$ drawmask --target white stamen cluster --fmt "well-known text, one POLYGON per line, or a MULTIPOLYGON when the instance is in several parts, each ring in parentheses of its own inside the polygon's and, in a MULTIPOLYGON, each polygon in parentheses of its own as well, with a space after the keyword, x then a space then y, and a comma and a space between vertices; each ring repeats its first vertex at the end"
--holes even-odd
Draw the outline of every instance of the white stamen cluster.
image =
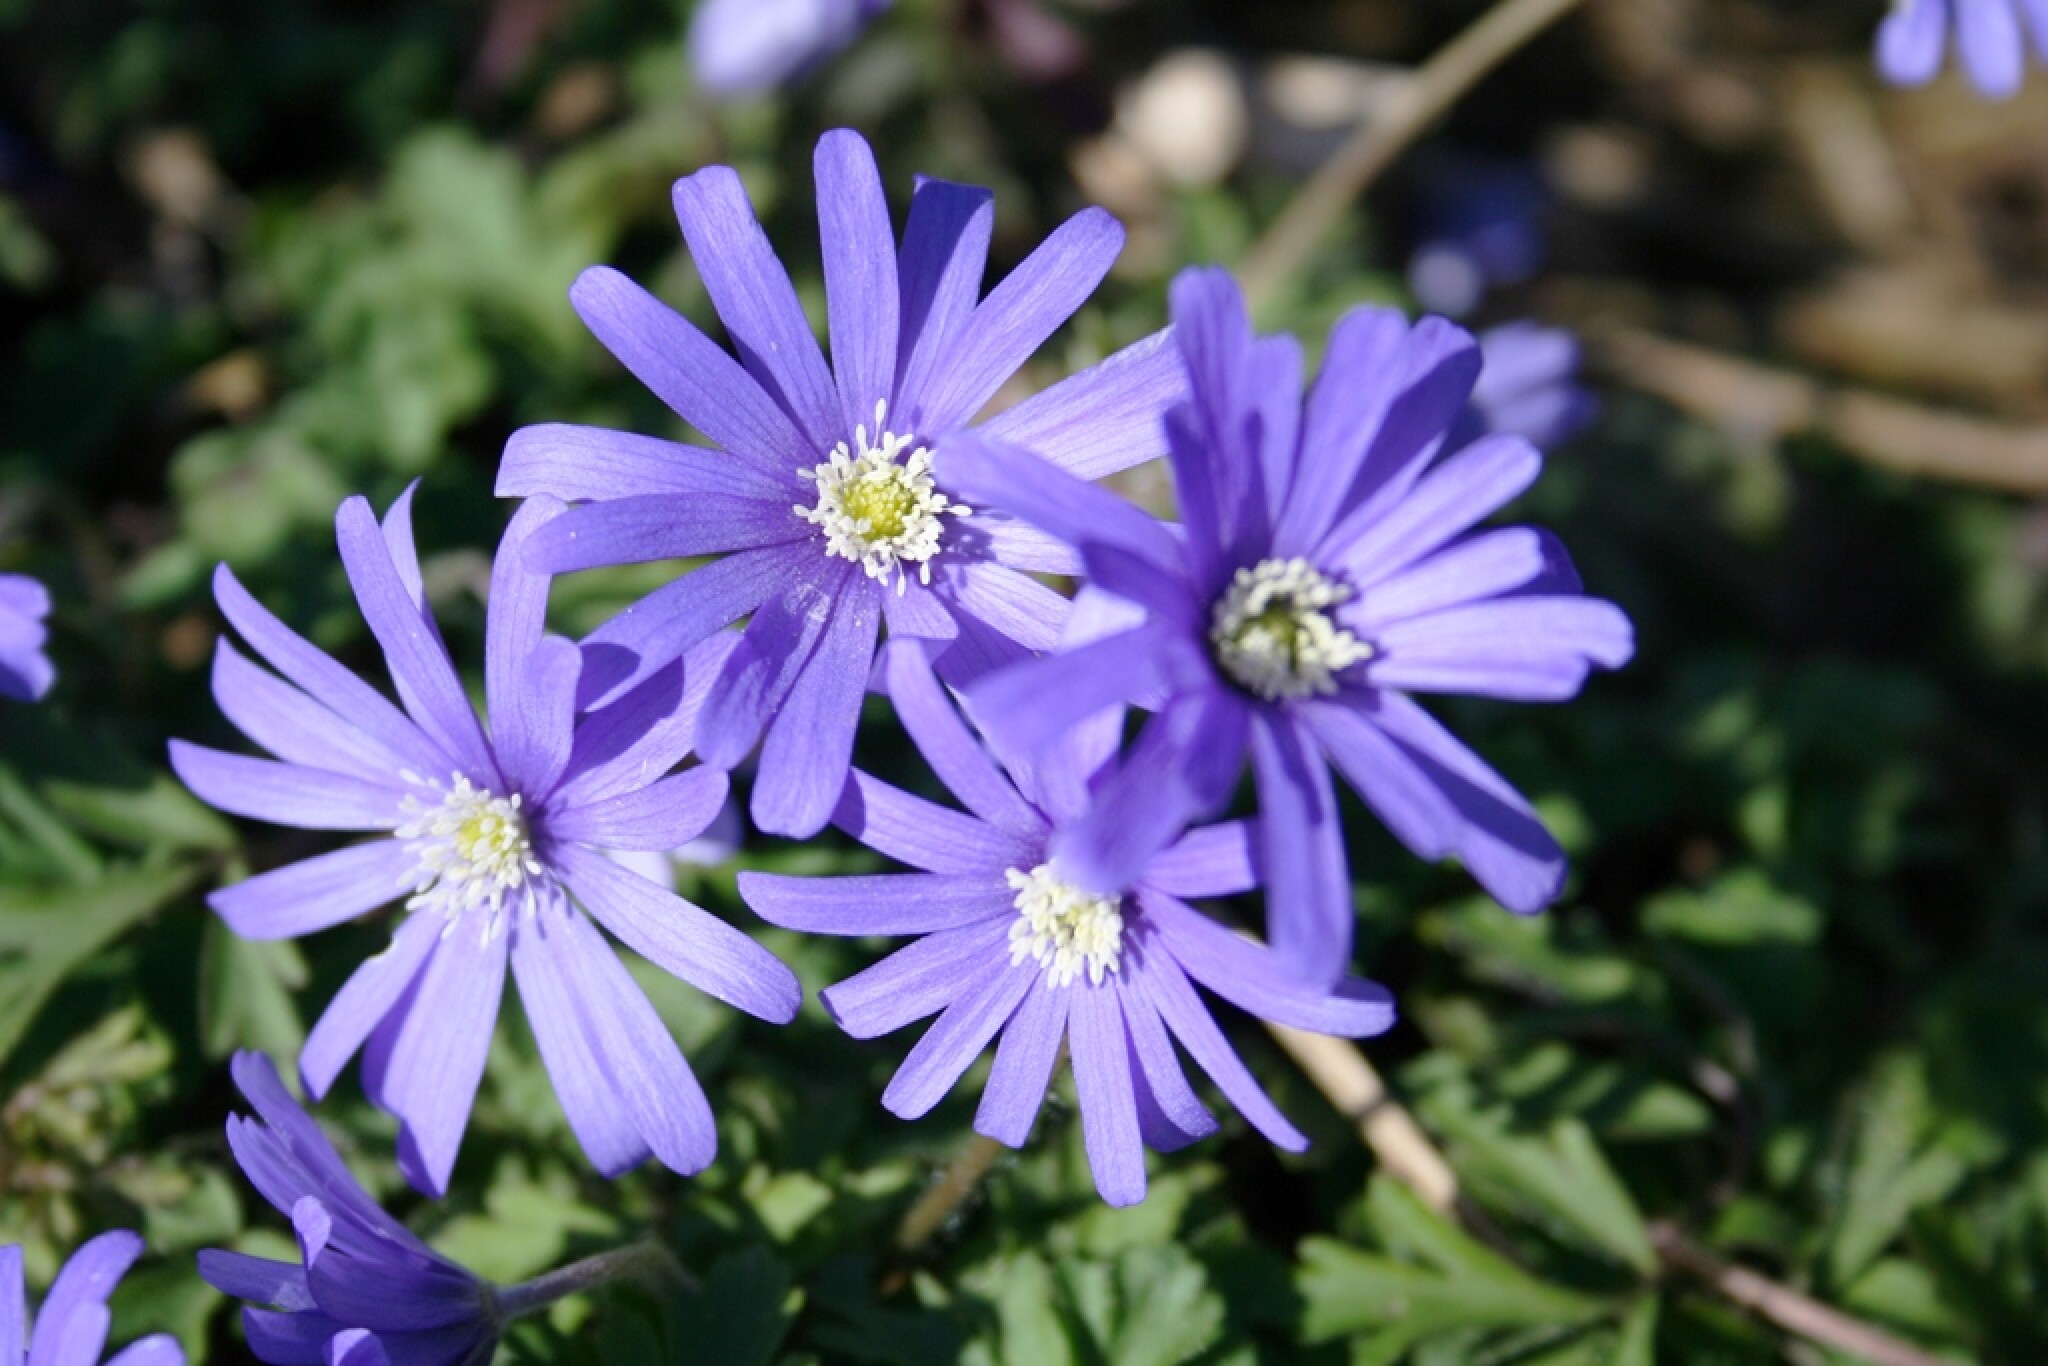
POLYGON ((443 794, 438 802, 430 805, 408 795, 400 809, 411 818, 394 832, 418 861, 409 879, 415 893, 406 903, 409 910, 429 910, 445 916, 448 933, 472 912, 484 911, 483 935, 487 941, 506 928, 504 909, 507 896, 526 888, 546 871, 534 854, 520 794, 504 797, 473 786, 465 775, 457 774, 449 788, 424 783, 443 794))
POLYGON ((1373 647, 1334 623, 1328 611, 1353 597, 1353 589, 1320 573, 1305 560, 1300 558, 1268 559, 1237 571, 1229 588, 1214 607, 1210 639, 1219 665, 1237 684, 1266 701, 1335 694, 1337 673, 1374 656, 1373 647))
POLYGON ((827 552, 860 563, 867 576, 886 582, 895 573, 899 595, 908 587, 908 564, 917 564, 920 582, 930 584, 930 562, 940 549, 943 513, 966 517, 971 509, 949 500, 934 484, 931 453, 911 435, 885 431, 886 401, 876 403, 873 445, 866 425, 856 426, 853 444, 840 442, 826 462, 799 472, 800 477, 817 485, 818 497, 814 507, 794 506, 795 514, 825 531, 827 552))
POLYGON ((1013 868, 1005 872, 1019 916, 1009 933, 1011 962, 1019 965, 1028 958, 1040 964, 1049 986, 1059 988, 1068 985, 1085 969, 1092 984, 1100 985, 1106 973, 1118 972, 1121 958, 1123 922, 1119 898, 1097 896, 1074 887, 1058 878, 1048 863, 1026 872, 1013 868))

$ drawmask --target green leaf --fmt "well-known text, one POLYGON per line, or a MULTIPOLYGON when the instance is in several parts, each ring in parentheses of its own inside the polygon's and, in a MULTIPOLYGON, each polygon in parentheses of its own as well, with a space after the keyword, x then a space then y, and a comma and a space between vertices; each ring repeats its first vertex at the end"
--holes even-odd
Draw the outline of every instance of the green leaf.
POLYGON ((998 1319, 1001 1349, 999 1360, 1006 1366, 1070 1366, 1074 1359, 1068 1328, 1056 1309, 1055 1282, 1044 1260, 1032 1251, 1025 1251, 990 1265, 979 1280, 994 1304, 998 1319))
POLYGON ((1572 1118, 1555 1121, 1543 1136, 1512 1135, 1480 1117, 1457 1120, 1452 1130, 1458 1145, 1457 1162, 1461 1174, 1590 1251, 1649 1276, 1656 1268, 1656 1260, 1641 1213, 1584 1124, 1572 1118))
POLYGON ((201 869, 188 865, 124 869, 88 885, 45 890, 0 889, 0 1061, 6 1060, 41 1007, 74 971, 131 927, 181 896, 197 882, 201 869))
POLYGON ((1896 1238, 1913 1211, 1946 1198, 1961 1184, 1970 1169, 1962 1154, 1936 1134, 1927 1138, 1935 1123, 1922 1061, 1917 1057, 1894 1056, 1886 1061, 1861 1101, 1861 1115, 1839 1213, 1827 1249, 1826 1267, 1833 1285, 1847 1286, 1896 1238))
POLYGON ((1220 1336, 1224 1320, 1224 1305, 1209 1287, 1205 1270, 1184 1247, 1171 1243, 1163 1246, 1125 1251, 1116 1262, 1116 1286, 1124 1311, 1107 1348, 1106 1359, 1121 1366, 1178 1366, 1209 1348, 1220 1336))
POLYGON ((1608 1362, 1610 1366, 1656 1366, 1655 1339, 1660 1307, 1659 1299, 1646 1297, 1636 1303, 1623 1320, 1608 1362))
POLYGON ((239 938, 216 918, 209 916, 203 935, 200 963, 201 1041, 207 1057, 219 1060, 239 1048, 251 1048, 276 1057, 295 1057, 305 1041, 305 1032, 292 995, 307 984, 307 967, 297 947, 289 941, 256 941, 239 938))
POLYGON ((1586 1323, 1607 1312, 1603 1301, 1541 1282, 1468 1236, 1391 1178, 1376 1174, 1368 1190, 1367 1213, 1373 1231, 1395 1256, 1366 1251, 1322 1237, 1305 1241, 1297 1284, 1305 1305, 1303 1334, 1312 1343, 1367 1333, 1372 1358, 1391 1361, 1417 1342, 1438 1334, 1476 1327, 1499 1328, 1586 1323))
POLYGON ((795 1287, 789 1269, 767 1249, 757 1246, 719 1259, 702 1278, 701 1288, 676 1298, 672 1314, 671 1355, 675 1362, 716 1362, 742 1366, 765 1366, 774 1359, 804 1301, 803 1291, 795 1287))

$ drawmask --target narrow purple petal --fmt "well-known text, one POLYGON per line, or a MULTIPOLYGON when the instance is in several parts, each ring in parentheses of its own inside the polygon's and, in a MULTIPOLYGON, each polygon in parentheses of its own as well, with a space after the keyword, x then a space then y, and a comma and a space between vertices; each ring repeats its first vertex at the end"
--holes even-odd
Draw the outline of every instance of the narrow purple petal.
POLYGON ((364 619, 379 642, 402 702, 421 728, 455 756, 469 777, 480 783, 496 774, 496 767, 474 709, 440 640, 403 585, 367 500, 357 496, 344 502, 336 515, 336 531, 341 555, 364 619))
POLYGON ((329 1366, 325 1349, 329 1340, 344 1330, 344 1326, 314 1311, 286 1313, 246 1307, 241 1317, 251 1354, 256 1360, 276 1366, 329 1366))
POLYGON ((155 1333, 135 1341, 108 1359, 105 1366, 186 1366, 186 1358, 180 1340, 164 1333, 155 1333))
POLYGON ((666 1026, 596 928, 577 915, 556 923, 566 927, 568 946, 561 961, 572 1000, 578 1004, 591 1042, 616 1097, 623 1100, 636 1128, 659 1161, 672 1170, 688 1176, 706 1168, 716 1154, 717 1134, 709 1102, 666 1026))
MULTIPOLYGON (((581 945, 565 923, 580 913, 570 910, 560 915, 544 913, 518 922, 512 928, 511 966, 525 1012, 565 1117, 594 1168, 612 1179, 640 1164, 652 1153, 634 1125, 627 1101, 605 1069, 575 991, 575 979, 565 964, 581 945)), ((610 954, 600 942, 599 951, 610 954)))
POLYGON ((1509 527, 1477 534, 1457 542, 1375 584, 1369 593, 1347 605, 1340 618, 1347 628, 1367 638, 1395 622, 1468 602, 1500 596, 1535 583, 1552 567, 1552 541, 1542 533, 1529 527, 1509 527))
POLYGON ((70 1366, 73 1362, 96 1363, 105 1342, 109 1318, 104 1302, 145 1248, 142 1237, 125 1230, 101 1234, 79 1247, 60 1270, 40 1308, 27 1358, 28 1366, 70 1366))
POLYGON ((919 869, 942 874, 994 873, 1035 862, 1033 846, 973 818, 917 797, 854 769, 833 814, 833 823, 863 845, 919 869))
POLYGON ((815 835, 827 825, 845 784, 880 627, 882 586, 852 573, 842 583, 827 626, 814 654, 803 664, 780 707, 767 724, 750 810, 755 824, 766 832, 800 839, 815 835))
POLYGON ((1956 8, 1957 44, 1964 69, 1979 92, 1992 99, 2006 100, 2017 94, 2024 81, 2026 57, 2025 40, 2012 0, 1958 0, 1956 8))
POLYGON ((1950 0, 1907 0, 1901 4, 1894 4, 1876 32, 1876 64, 1881 75, 1893 84, 1909 86, 1925 85, 1938 74, 1945 54, 1948 38, 1950 0))
POLYGON ((653 964, 728 1004, 771 1023, 787 1023, 801 1005, 802 991, 793 973, 763 947, 737 929, 673 893, 616 865, 602 854, 568 844, 553 851, 557 869, 586 912, 653 964))
POLYGON ((1029 753, 1051 745, 1067 730, 1106 709, 1133 702, 1150 693, 1214 685, 1208 664, 1179 628, 1166 624, 1152 624, 1017 665, 991 675, 968 689, 970 709, 1008 750, 1029 753))
POLYGON ((548 800, 551 809, 566 809, 630 792, 645 784, 649 774, 666 774, 688 755, 694 745, 703 704, 739 639, 735 633, 722 633, 693 647, 683 659, 674 661, 616 701, 584 716, 575 733, 567 775, 548 800))
POLYGON ((502 498, 547 494, 567 502, 596 501, 655 494, 710 494, 791 502, 805 492, 790 462, 773 463, 731 451, 594 427, 551 423, 523 427, 510 436, 500 463, 495 491, 502 498))
POLYGON ((796 877, 754 872, 739 873, 739 892, 750 908, 772 925, 810 933, 850 936, 930 934, 1014 914, 1014 893, 1000 877, 987 873, 962 875, 921 873, 831 877, 796 877))
POLYGON ((573 752, 574 706, 583 655, 574 644, 557 636, 542 640, 527 658, 524 677, 502 709, 494 707, 492 718, 495 746, 509 789, 537 803, 545 798, 567 767, 573 752))
POLYGON ((390 1366, 390 1359, 379 1339, 367 1329, 352 1328, 335 1335, 328 1343, 328 1366, 390 1366))
POLYGON ((548 812, 546 832, 552 840, 573 840, 607 849, 663 852, 679 848, 709 827, 725 803, 729 786, 726 772, 702 767, 655 781, 642 788, 586 804, 548 812))
POLYGON ((880 175, 868 144, 856 132, 840 129, 827 132, 817 143, 814 160, 832 360, 840 400, 841 430, 849 432, 859 425, 875 426, 875 406, 893 395, 897 360, 900 300, 896 245, 880 175))
POLYGON ((1176 579, 1183 573, 1180 549, 1164 525, 1134 504, 1107 489, 1072 476, 1026 450, 970 431, 948 435, 937 448, 934 467, 942 483, 973 507, 992 506, 1017 517, 1068 544, 1084 549, 1092 543, 1110 543, 1152 566, 1163 576, 1176 579))
POLYGON ((1008 968, 1008 921, 998 918, 922 937, 861 972, 820 992, 820 999, 835 1022, 854 1038, 875 1038, 942 1010, 986 977, 1008 968))
POLYGON ((961 629, 955 617, 933 590, 912 579, 899 591, 890 591, 882 595, 883 614, 889 635, 896 638, 907 637, 939 642, 951 642, 959 637, 961 629))
POLYGON ((932 433, 945 432, 972 419, 996 392, 1080 307, 1106 275, 1125 241, 1122 226, 1104 210, 1090 207, 1062 223, 979 303, 963 330, 948 361, 928 391, 920 429, 932 433))
POLYGON ((217 568, 213 583, 216 599, 228 621, 259 655, 287 679, 391 755, 400 756, 419 772, 453 771, 454 757, 429 737, 400 710, 368 684, 286 626, 247 593, 224 564, 217 568))
POLYGON ((1543 458, 1533 447, 1518 437, 1486 437, 1452 456, 1422 476, 1410 492, 1390 506, 1376 499, 1350 514, 1330 533, 1320 554, 1323 562, 1336 565, 1358 590, 1365 591, 1382 579, 1442 546, 1522 493, 1540 473, 1543 458))
POLYGON ((224 635, 217 641, 212 674, 213 694, 224 715, 250 739, 279 758, 296 764, 343 773, 372 782, 387 783, 410 764, 406 758, 393 753, 299 690, 251 662, 224 635))
POLYGON ((1399 694, 1383 694, 1376 722, 1446 795, 1459 815, 1457 854, 1485 889, 1510 910, 1527 913, 1549 904, 1561 891, 1566 869, 1564 854, 1527 803, 1510 785, 1417 705, 1399 694))
MULTIPOLYGON (((1457 849, 1464 824, 1451 800, 1414 755, 1378 728, 1370 713, 1339 702, 1305 704, 1301 713, 1325 753, 1372 810, 1413 853, 1429 861, 1446 857, 1457 849)), ((1372 710, 1378 711, 1381 703, 1375 698, 1372 710)))
POLYGON ((397 828, 404 821, 399 808, 404 792, 395 782, 389 785, 294 764, 248 757, 174 740, 168 745, 172 767, 186 786, 209 804, 235 815, 308 829, 361 831, 397 828))
POLYGON ((1020 795, 976 736, 972 734, 936 679, 921 649, 898 643, 886 650, 883 663, 889 695, 900 719, 916 747, 949 791, 978 817, 1024 840, 1043 838, 1045 822, 1020 795))
POLYGON ((1331 329, 1322 367, 1305 403, 1300 464, 1275 528, 1274 554, 1306 554, 1338 515, 1389 410, 1400 394, 1402 344, 1410 337, 1406 318, 1396 309, 1368 305, 1346 312, 1331 329))
POLYGON ((410 1259, 347 1255, 332 1244, 332 1216, 319 1199, 307 1196, 293 1209, 293 1223, 300 1236, 308 1286, 319 1312, 340 1322, 362 1325, 376 1332, 414 1333, 480 1320, 483 1316, 482 1289, 473 1278, 453 1267, 410 1259))
POLYGON ((952 362, 978 300, 993 223, 993 195, 986 189, 925 178, 914 191, 899 255, 900 323, 892 413, 911 429, 931 433, 927 399, 937 379, 952 362))
POLYGON ((607 267, 586 269, 570 290, 571 303, 592 333, 625 367, 681 417, 739 461, 767 472, 790 469, 816 456, 817 447, 751 374, 694 326, 628 278, 607 267))
POLYGON ((253 940, 279 940, 314 933, 386 905, 408 890, 417 858, 397 840, 381 839, 293 863, 211 892, 206 901, 236 935, 253 940))
POLYGON ((1120 974, 1113 985, 1129 1042, 1129 1069, 1134 1079, 1141 1135, 1146 1145, 1158 1151, 1174 1151, 1215 1132, 1220 1125, 1190 1086, 1171 1039, 1154 1006, 1127 976, 1120 974))
MULTIPOLYGON (((562 514, 564 505, 552 497, 543 495, 527 499, 513 515, 502 537, 493 563, 487 606, 485 665, 486 706, 494 728, 503 728, 503 715, 517 708, 526 683, 528 664, 543 637, 550 586, 550 577, 527 566, 525 550, 535 532, 562 514)), ((500 760, 506 760, 504 737, 494 733, 500 760)), ((522 765, 507 761, 508 771, 522 770, 522 765)))
POLYGON ((674 207, 697 270, 746 370, 779 402, 820 458, 847 434, 839 426, 839 406, 829 370, 787 274, 754 215, 739 177, 731 167, 712 165, 676 182, 673 193, 674 207))
POLYGON ((1035 964, 1009 967, 951 1004, 918 1042, 895 1073, 882 1098, 883 1107, 904 1120, 921 1118, 943 1099, 995 1035, 1010 1020, 1029 988, 1042 976, 1035 964))
POLYGON ((1162 417, 1167 408, 1186 399, 1188 386, 1185 366, 1170 329, 1162 329, 998 414, 978 429, 989 437, 1032 452, 1077 478, 1092 481, 1166 454, 1162 417))
MULTIPOLYGON (((851 562, 819 558, 797 569, 798 577, 755 610, 738 647, 728 659, 701 715, 699 752, 706 762, 722 768, 734 768, 749 752, 782 705, 837 618, 842 593, 858 594, 872 585, 851 562)), ((867 679, 863 673, 857 684, 864 691, 867 679)))
POLYGON ((309 1035, 298 1062, 306 1091, 316 1099, 327 1093, 340 1072, 370 1034, 407 993, 440 935, 441 923, 431 916, 410 915, 401 922, 386 949, 363 962, 334 997, 309 1035))
POLYGON ((416 993, 373 1099, 400 1117, 399 1164, 415 1188, 443 1199, 481 1078, 502 995, 510 937, 503 933, 485 935, 477 924, 458 922, 442 938, 417 980, 416 993))
POLYGON ((641 563, 784 545, 813 538, 813 528, 795 515, 787 499, 766 501, 750 496, 700 493, 684 495, 650 494, 585 505, 572 510, 532 536, 528 562, 550 573, 559 574, 602 566, 641 563))
POLYGON ((1251 750, 1259 800, 1259 861, 1265 877, 1268 933, 1277 955, 1295 977, 1312 986, 1325 986, 1341 978, 1349 961, 1355 917, 1335 790, 1325 760, 1300 722, 1288 712, 1264 708, 1253 716, 1251 750))
POLYGON ((1592 667, 1618 668, 1633 655, 1633 628, 1627 617, 1611 603, 1592 598, 1526 596, 1454 607, 1401 622, 1378 633, 1380 652, 1362 671, 1364 679, 1374 687, 1480 695, 1522 701, 1558 701, 1577 695, 1592 667))
POLYGON ((27 1312, 21 1247, 17 1245, 0 1246, 0 1361, 12 1366, 22 1360, 25 1352, 26 1320, 27 1312))
POLYGON ((1226 561, 1243 559, 1246 548, 1265 541, 1270 521, 1258 427, 1251 419, 1258 399, 1254 338, 1242 294, 1233 278, 1219 267, 1182 270, 1170 287, 1170 311, 1190 379, 1190 402, 1176 411, 1168 430, 1169 447, 1182 513, 1196 546, 1224 546, 1226 561))
POLYGON ((1035 573, 1077 576, 1083 572, 1082 560, 1078 551, 1051 534, 994 509, 975 509, 970 526, 953 530, 954 543, 963 547, 971 545, 973 554, 1009 568, 1035 573))
POLYGON ((1137 895, 1144 917, 1153 925, 1165 949, 1187 973, 1215 993, 1260 1019, 1326 1034, 1353 1038, 1374 1036, 1391 1027, 1395 1012, 1390 993, 1377 983, 1346 976, 1327 989, 1297 976, 1273 950, 1236 934, 1192 908, 1156 890, 1141 887, 1137 895))
POLYGON ((428 629, 434 631, 438 640, 438 627, 429 613, 411 517, 413 504, 420 480, 414 479, 400 494, 387 509, 380 523, 380 531, 394 567, 415 607, 424 616, 428 629))
POLYGON ((1038 973, 1021 1005, 1015 1010, 1002 1034, 974 1121, 975 1131, 1013 1148, 1024 1145, 1049 1087, 1067 1025, 1069 1006, 1076 993, 1070 988, 1054 989, 1047 985, 1043 973, 1038 973))
POLYGON ((1282 1115, 1244 1065, 1169 952, 1149 955, 1134 981, 1188 1053, 1244 1117, 1272 1143, 1288 1151, 1300 1152, 1308 1147, 1308 1140, 1282 1115))
POLYGON ((228 1297, 288 1310, 312 1309, 313 1304, 302 1267, 297 1263, 276 1261, 223 1250, 202 1250, 197 1255, 197 1267, 202 1280, 228 1297))
POLYGON ((686 573, 619 613, 583 641, 585 663, 578 693, 579 708, 611 702, 724 627, 754 611, 791 582, 812 572, 817 559, 812 547, 799 545, 738 552, 686 573))
POLYGON ((1251 890, 1259 884, 1255 845, 1256 823, 1247 821, 1234 821, 1190 830, 1146 864, 1139 876, 1144 883, 1174 896, 1198 897, 1231 895, 1251 890))
POLYGON ((1107 1203, 1118 1208, 1140 1202, 1146 1193, 1145 1160, 1126 1034, 1115 991, 1108 986, 1091 987, 1076 983, 1069 988, 1074 992, 1069 1029, 1071 1057, 1087 1153, 1097 1189, 1107 1203))
POLYGON ((971 617, 1030 651, 1047 651, 1057 647, 1071 606, 1067 598, 1026 574, 988 562, 957 561, 948 565, 942 581, 942 595, 957 616, 971 617))

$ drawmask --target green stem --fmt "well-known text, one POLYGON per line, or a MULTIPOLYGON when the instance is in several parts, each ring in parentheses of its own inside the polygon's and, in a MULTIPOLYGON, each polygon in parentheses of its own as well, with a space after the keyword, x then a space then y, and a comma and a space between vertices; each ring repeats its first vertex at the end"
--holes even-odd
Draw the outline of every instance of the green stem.
POLYGON ((535 1313, 566 1297, 628 1279, 655 1289, 678 1282, 686 1284, 690 1281, 667 1248, 646 1241, 607 1251, 542 1274, 528 1282, 496 1291, 496 1306, 501 1317, 507 1321, 535 1313))

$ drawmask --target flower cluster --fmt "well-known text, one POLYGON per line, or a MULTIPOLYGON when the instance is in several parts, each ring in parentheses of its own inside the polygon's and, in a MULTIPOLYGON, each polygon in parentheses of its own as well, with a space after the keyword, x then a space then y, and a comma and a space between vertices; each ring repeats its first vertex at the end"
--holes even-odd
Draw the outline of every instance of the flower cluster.
POLYGON ((1892 9, 1876 31, 1876 64, 1881 75, 1892 84, 1915 87, 1932 81, 1944 66, 1952 35, 1962 66, 1972 85, 1987 98, 2007 99, 2017 94, 2025 78, 2030 43, 2038 58, 2048 62, 2048 5, 2041 0, 1893 0, 1892 9))
MULTIPOLYGON (((1272 1023, 1358 1038, 1390 1027, 1390 994, 1351 973, 1351 893, 1331 765, 1418 855, 1456 858, 1506 906, 1530 912, 1559 895, 1565 860, 1527 802, 1413 700, 1424 691, 1554 702, 1631 655, 1631 626, 1614 606, 1585 596, 1557 541, 1532 527, 1478 528, 1537 476, 1535 447, 1574 416, 1570 345, 1536 332, 1502 339, 1490 387, 1475 339, 1451 324, 1368 307, 1341 319, 1312 389, 1292 337, 1257 337, 1227 276, 1195 269, 1174 284, 1171 327, 984 420, 983 408, 1104 278, 1122 240, 1113 219, 1084 210, 982 295, 994 206, 984 189, 920 181, 899 241, 867 143, 835 131, 816 152, 830 363, 731 169, 702 169, 674 190, 682 231, 733 348, 730 352, 615 271, 586 271, 570 298, 598 339, 710 444, 557 424, 525 428, 507 444, 498 492, 521 498, 491 569, 478 711, 428 605, 406 491, 382 517, 355 497, 335 517, 340 559, 396 694, 391 700, 272 615, 222 565, 214 595, 244 646, 221 640, 212 678, 220 710, 268 759, 174 741, 171 761, 193 792, 237 816, 364 838, 214 891, 210 905, 238 935, 290 939, 399 905, 388 948, 361 964, 329 1004, 297 1060, 305 1091, 321 1097, 358 1053, 368 1096, 399 1119, 399 1167, 428 1196, 448 1191, 510 971, 567 1121, 596 1169, 613 1177, 651 1157, 686 1175, 713 1160, 717 1129, 704 1091, 609 939, 737 1009, 779 1025, 798 1011, 798 980, 751 937, 670 890, 667 860, 722 818, 730 770, 759 751, 750 811, 762 829, 803 838, 829 824, 913 871, 841 879, 742 875, 741 897, 765 921, 800 932, 913 940, 820 996, 833 1021, 863 1039, 936 1016, 881 1098, 899 1117, 926 1114, 994 1044, 975 1127, 1001 1143, 1023 1144, 1061 1060, 1069 1060, 1099 1191, 1113 1205, 1143 1198, 1146 1148, 1174 1150, 1219 1127, 1182 1065, 1183 1052, 1251 1125, 1281 1147, 1304 1146, 1231 1047, 1202 992, 1272 1023), (545 631, 552 575, 680 557, 695 565, 578 642, 545 631), (931 803, 852 766, 855 729, 875 686, 961 809, 931 803), (1174 528, 1093 481, 1164 454, 1183 518, 1174 528), (1269 946, 1190 903, 1264 889, 1269 946), (1259 796, 1255 815, 1226 819, 1247 765, 1259 796), (1080 576, 1071 600, 1038 575, 1080 576)), ((248 1303, 246 1335, 261 1360, 466 1362, 488 1359, 505 1320, 613 1272, 576 1270, 500 1291, 451 1264, 370 1201, 264 1059, 241 1056, 234 1076, 259 1117, 229 1122, 236 1158, 299 1237, 298 1265, 209 1252, 206 1278, 248 1303)))
MULTIPOLYGON (((143 1238, 132 1232, 119 1230, 99 1235, 78 1248, 57 1275, 31 1327, 24 1284, 22 1249, 18 1246, 0 1247, 0 1366, 97 1366, 110 1332, 112 1315, 106 1301, 144 1250, 143 1238)), ((108 1359, 107 1366, 184 1366, 186 1356, 173 1337, 157 1334, 140 1339, 108 1359)))

